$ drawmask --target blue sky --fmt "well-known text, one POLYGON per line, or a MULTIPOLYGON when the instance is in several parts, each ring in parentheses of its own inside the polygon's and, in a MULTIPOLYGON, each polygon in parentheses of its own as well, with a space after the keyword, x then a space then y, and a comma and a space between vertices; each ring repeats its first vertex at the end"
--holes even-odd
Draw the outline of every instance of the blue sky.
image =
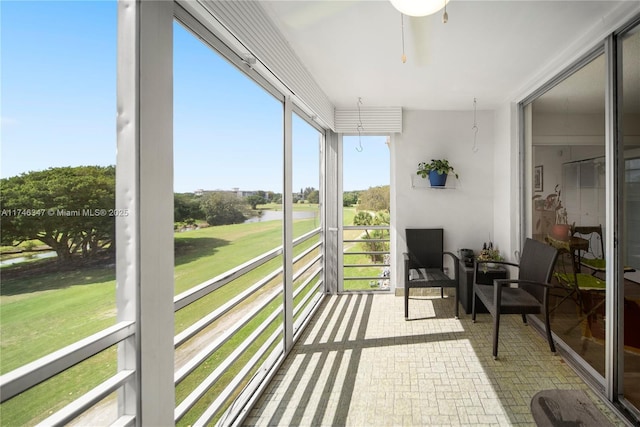
MULTIPOLYGON (((58 166, 97 165, 116 164, 116 4, 112 1, 2 1, 0 5, 1 33, 1 177, 14 176, 24 172, 58 166)), ((198 189, 228 189, 236 187, 246 190, 282 191, 282 108, 280 103, 176 23, 174 29, 174 191, 189 192, 198 189)), ((364 189, 389 183, 389 154, 384 137, 362 137, 363 150, 358 152, 358 136, 345 139, 344 158, 344 190, 364 189)), ((318 132, 300 119, 294 119, 293 190, 305 187, 318 187, 318 132)))

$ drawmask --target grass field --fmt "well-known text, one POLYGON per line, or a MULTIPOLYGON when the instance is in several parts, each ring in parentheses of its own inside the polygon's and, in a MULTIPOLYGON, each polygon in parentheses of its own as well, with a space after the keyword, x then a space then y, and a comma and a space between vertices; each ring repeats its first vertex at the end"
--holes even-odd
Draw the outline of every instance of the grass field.
MULTIPOLYGON (((115 323, 115 267, 114 265, 3 280, 0 291, 1 347, 1 372, 5 373, 101 330, 115 323)), ((282 230, 280 220, 204 228, 175 235, 175 293, 177 294, 282 244, 282 230)), ((111 348, 58 376, 1 405, 0 420, 2 425, 32 425, 101 382, 116 372, 116 348, 111 348)), ((277 258, 177 313, 175 317, 175 333, 181 331, 281 265, 282 260, 277 258)), ((211 370, 278 305, 276 301, 220 351, 209 360, 201 373, 195 372, 176 389, 178 403, 201 380, 205 370, 211 370)), ((318 226, 318 219, 294 221, 294 236, 299 236, 318 226)), ((345 223, 350 223, 355 213, 355 208, 345 208, 345 223)), ((296 209, 317 210, 317 205, 296 205, 296 209)), ((307 242, 296 250, 297 254, 314 242, 307 242)), ((196 420, 186 416, 181 424, 188 424, 196 420)), ((269 330, 274 330, 279 325, 275 324, 269 330)), ((220 380, 220 387, 227 382, 220 380)), ((215 388, 211 395, 217 395, 215 388)))

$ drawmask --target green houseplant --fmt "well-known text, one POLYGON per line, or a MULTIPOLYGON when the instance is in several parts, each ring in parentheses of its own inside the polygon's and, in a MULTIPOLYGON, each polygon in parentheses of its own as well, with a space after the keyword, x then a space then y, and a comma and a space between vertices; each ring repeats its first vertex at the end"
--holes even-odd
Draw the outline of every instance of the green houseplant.
POLYGON ((429 177, 430 182, 432 187, 444 187, 448 174, 452 174, 458 179, 458 175, 446 159, 432 159, 429 163, 425 162, 420 162, 418 165, 417 175, 419 175, 423 178, 429 177))

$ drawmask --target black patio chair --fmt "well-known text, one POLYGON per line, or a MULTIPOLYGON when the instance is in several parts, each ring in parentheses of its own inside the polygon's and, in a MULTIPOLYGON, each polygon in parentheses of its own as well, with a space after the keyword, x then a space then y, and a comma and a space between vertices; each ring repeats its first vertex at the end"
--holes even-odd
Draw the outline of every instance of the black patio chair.
POLYGON ((409 294, 411 288, 424 288, 441 287, 441 297, 444 297, 443 288, 455 288, 455 317, 458 318, 459 288, 459 258, 452 253, 443 251, 443 229, 414 229, 410 228, 405 230, 405 234, 407 246, 407 251, 404 255, 405 303, 405 319, 408 319, 409 294), (444 255, 451 256, 453 263, 454 277, 450 278, 444 271, 444 255))
POLYGON ((552 338, 549 317, 549 289, 553 287, 550 283, 558 252, 555 248, 544 243, 527 238, 524 245, 519 265, 514 263, 504 261, 476 261, 474 269, 474 296, 472 306, 472 322, 476 322, 476 303, 477 299, 481 301, 494 318, 493 343, 493 357, 497 360, 500 316, 504 314, 522 314, 523 323, 527 323, 526 315, 544 313, 546 334, 551 351, 555 353, 555 346, 552 338), (479 270, 486 262, 491 262, 508 266, 518 267, 518 279, 496 279, 492 285, 478 284, 475 279, 479 270))

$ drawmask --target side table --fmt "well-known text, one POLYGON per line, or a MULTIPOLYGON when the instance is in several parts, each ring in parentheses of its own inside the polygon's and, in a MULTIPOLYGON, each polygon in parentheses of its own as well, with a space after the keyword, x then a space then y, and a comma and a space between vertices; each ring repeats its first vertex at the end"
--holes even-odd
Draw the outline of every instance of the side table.
MULTIPOLYGON (((459 286, 460 298, 460 302, 466 314, 471 314, 473 299, 473 283, 474 267, 468 267, 460 260, 460 282, 459 286)), ((509 275, 507 269, 501 266, 487 268, 485 273, 481 268, 478 272, 478 283, 483 284, 492 284, 494 279, 507 279, 509 275)), ((488 311, 484 306, 481 301, 478 301, 476 308, 477 313, 487 313, 488 311)))

